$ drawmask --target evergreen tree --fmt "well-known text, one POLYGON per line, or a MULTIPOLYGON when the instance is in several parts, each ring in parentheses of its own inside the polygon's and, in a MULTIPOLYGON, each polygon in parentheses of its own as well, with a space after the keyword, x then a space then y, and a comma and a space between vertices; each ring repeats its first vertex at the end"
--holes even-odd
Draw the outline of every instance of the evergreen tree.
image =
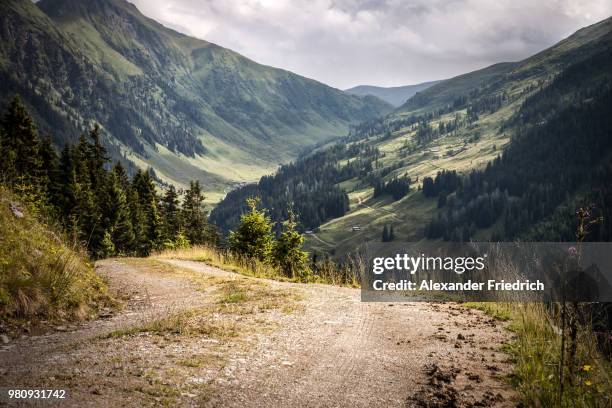
POLYGON ((273 247, 272 222, 268 215, 262 210, 258 210, 257 207, 259 200, 255 198, 248 198, 247 203, 250 210, 241 216, 239 225, 236 231, 231 231, 228 240, 230 248, 233 252, 246 257, 257 259, 263 262, 270 262, 271 254, 273 247))
POLYGON ((135 237, 132 225, 129 206, 128 206, 126 194, 120 183, 116 173, 112 170, 107 177, 106 190, 104 195, 106 199, 101 204, 102 218, 103 216, 105 230, 113 244, 115 250, 115 254, 125 255, 130 253, 134 246, 135 237))
POLYGON ((0 123, 4 131, 2 141, 2 170, 7 181, 13 184, 17 183, 29 185, 37 185, 39 172, 41 168, 41 164, 39 154, 39 147, 40 141, 33 121, 18 97, 15 97, 10 103, 7 111, 0 123))
POLYGON ((388 242, 389 240, 389 233, 386 223, 383 228, 382 235, 382 242, 388 242))
POLYGON ((181 210, 179 204, 179 197, 175 187, 171 185, 166 191, 161 201, 160 210, 163 222, 162 234, 164 242, 169 244, 173 244, 182 230, 182 221, 181 210))
POLYGON ((41 165, 41 189, 45 194, 45 198, 48 204, 60 202, 62 195, 62 185, 65 181, 61 178, 60 171, 60 164, 58 156, 50 137, 46 137, 41 140, 39 152, 41 165))
POLYGON ((65 226, 69 227, 74 222, 73 217, 76 204, 76 175, 73 160, 73 156, 72 151, 67 144, 62 151, 59 162, 59 178, 61 181, 59 201, 55 201, 65 226))
POLYGON ((203 208, 204 196, 202 193, 200 185, 198 181, 192 181, 188 190, 186 191, 183 206, 182 216, 184 225, 184 232, 187 239, 193 244, 201 244, 205 243, 216 244, 216 232, 213 227, 208 224, 206 214, 203 208))
POLYGON ((393 225, 391 225, 389 231, 389 237, 388 235, 389 241, 394 241, 395 239, 394 229, 393 225))
POLYGON ((288 219, 283 222, 281 234, 275 244, 273 254, 274 258, 274 262, 283 272, 287 276, 293 278, 299 278, 304 279, 310 272, 307 266, 308 254, 301 249, 305 238, 296 230, 297 223, 292 209, 290 208, 288 212, 288 219))
POLYGON ((105 165, 110 159, 106 150, 101 141, 101 130, 98 124, 95 124, 93 129, 89 132, 89 137, 91 141, 87 146, 88 150, 87 155, 90 178, 92 189, 96 192, 100 192, 106 187, 105 178, 107 173, 105 169, 105 165))
POLYGON ((7 183, 11 181, 13 174, 13 163, 15 159, 15 152, 10 148, 8 138, 2 126, 0 126, 0 157, 2 157, 2 160, 0 160, 0 182, 7 183))
POLYGON ((147 256, 154 250, 158 248, 161 240, 161 221, 157 206, 157 196, 153 182, 149 173, 138 170, 132 182, 133 188, 137 194, 138 205, 137 214, 138 218, 137 222, 141 225, 137 245, 137 250, 140 255, 147 256))

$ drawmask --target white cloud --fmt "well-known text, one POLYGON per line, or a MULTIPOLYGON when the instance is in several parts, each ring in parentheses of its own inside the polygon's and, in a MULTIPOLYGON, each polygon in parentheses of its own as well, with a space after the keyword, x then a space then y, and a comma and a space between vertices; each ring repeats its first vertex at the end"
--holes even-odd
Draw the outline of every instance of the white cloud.
POLYGON ((612 1, 603 0, 321 0, 130 0, 145 14, 180 31, 224 46, 262 63, 287 69, 340 88, 361 84, 371 84, 387 86, 408 84, 449 77, 498 62, 521 59, 553 44, 581 27, 603 19, 612 14, 612 1))

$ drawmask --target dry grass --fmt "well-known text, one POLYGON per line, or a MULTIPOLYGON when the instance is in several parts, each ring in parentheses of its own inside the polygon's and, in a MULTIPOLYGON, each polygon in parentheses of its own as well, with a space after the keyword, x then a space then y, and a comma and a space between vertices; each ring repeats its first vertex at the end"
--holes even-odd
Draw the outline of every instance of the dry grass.
POLYGON ((468 304, 468 306, 480 309, 495 317, 510 321, 509 329, 516 333, 516 338, 506 349, 513 359, 515 370, 511 380, 520 393, 525 406, 596 407, 607 407, 612 405, 612 367, 607 359, 599 352, 596 339, 589 323, 580 327, 576 343, 577 348, 575 360, 570 368, 567 364, 564 368, 564 393, 560 392, 559 370, 561 343, 560 333, 551 323, 551 312, 541 303, 490 303, 468 304))
POLYGON ((275 268, 267 264, 255 260, 237 256, 228 251, 206 246, 191 246, 193 247, 183 249, 167 250, 161 252, 154 255, 155 258, 164 259, 175 259, 188 260, 202 262, 215 267, 247 276, 272 279, 286 281, 291 281, 291 279, 285 276, 275 268))
POLYGON ((142 325, 114 331, 102 337, 105 338, 115 338, 132 335, 140 333, 147 333, 161 335, 165 334, 183 336, 200 336, 208 338, 224 338, 235 337, 238 335, 235 323, 229 320, 220 318, 207 310, 205 308, 182 311, 151 320, 142 325))
POLYGON ((247 276, 281 281, 311 283, 321 283, 341 286, 360 287, 360 277, 364 270, 363 261, 358 258, 352 259, 344 266, 340 266, 330 261, 320 263, 316 269, 303 275, 308 277, 303 279, 296 278, 292 279, 287 277, 278 269, 268 264, 235 255, 228 251, 208 246, 195 246, 184 249, 165 250, 154 255, 154 258, 163 259, 176 259, 202 262, 215 267, 247 276))
POLYGON ((200 307, 181 311, 167 310, 158 315, 146 317, 144 323, 133 327, 117 330, 103 336, 103 338, 114 338, 134 335, 140 333, 159 335, 198 336, 219 339, 225 339, 238 336, 242 332, 250 332, 257 329, 260 322, 252 322, 254 326, 236 317, 248 315, 254 316, 264 311, 279 311, 286 314, 301 310, 301 295, 293 289, 273 287, 266 282, 238 275, 234 278, 223 278, 197 273, 191 270, 174 266, 161 261, 149 258, 145 259, 131 258, 124 260, 129 264, 153 273, 172 274, 173 277, 187 279, 199 290, 207 290, 211 296, 209 302, 200 307))
POLYGON ((4 189, 0 190, 0 319, 15 318, 31 319, 38 318, 49 320, 64 319, 83 319, 88 317, 99 304, 110 302, 104 282, 94 273, 92 264, 87 261, 87 256, 84 251, 68 245, 61 234, 53 231, 39 219, 34 206, 21 205, 16 197, 4 189), (23 214, 23 218, 14 215, 11 205, 16 206, 23 214))

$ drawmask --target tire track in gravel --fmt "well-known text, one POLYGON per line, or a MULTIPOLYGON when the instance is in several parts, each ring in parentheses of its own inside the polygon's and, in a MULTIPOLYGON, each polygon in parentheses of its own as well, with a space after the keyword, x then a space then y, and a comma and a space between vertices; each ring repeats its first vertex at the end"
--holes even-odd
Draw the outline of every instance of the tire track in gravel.
MULTIPOLYGON (((232 363, 228 377, 218 379, 213 397, 205 405, 211 407, 393 407, 420 406, 440 394, 448 393, 455 407, 481 406, 512 407, 514 392, 500 377, 511 369, 505 356, 497 348, 511 336, 500 325, 480 312, 466 309, 454 304, 408 303, 361 303, 359 290, 321 285, 266 281, 273 285, 293 288, 303 295, 304 312, 279 318, 278 329, 274 334, 262 336, 259 342, 248 355, 232 363), (452 374, 442 388, 433 375, 447 378, 447 372, 452 374), (495 373, 488 370, 494 361, 495 373)), ((197 262, 169 261, 174 265, 205 273, 210 273, 210 267, 197 262)))
MULTIPOLYGON (((294 313, 268 313, 273 329, 254 333, 248 349, 241 351, 230 348, 222 370, 207 384, 209 396, 196 406, 215 407, 398 407, 439 406, 466 407, 470 406, 513 407, 514 392, 501 378, 512 368, 498 346, 509 340, 510 334, 497 322, 483 314, 451 303, 361 303, 359 290, 318 284, 302 284, 265 280, 266 287, 290 289, 300 295, 300 309, 294 313), (429 404, 441 397, 438 405, 429 404)), ((85 340, 122 328, 139 324, 147 314, 155 313, 160 316, 182 309, 197 307, 211 301, 206 291, 197 290, 184 278, 152 272, 113 260, 97 263, 97 270, 109 278, 111 287, 126 291, 131 295, 126 309, 112 318, 90 322, 72 331, 55 333, 17 341, 0 354, 0 365, 10 371, 10 376, 0 376, 0 386, 9 385, 9 379, 36 374, 39 367, 62 355, 61 347, 80 341, 79 354, 95 353, 97 349, 85 340)), ((213 278, 232 279, 238 275, 199 262, 166 260, 168 264, 213 278)), ((205 352, 209 344, 195 342, 188 348, 198 355, 205 352)), ((105 399, 89 400, 90 406, 105 406, 105 399)), ((194 406, 193 400, 182 399, 180 406, 194 406)), ((113 394, 113 388, 97 390, 103 394, 113 394)))

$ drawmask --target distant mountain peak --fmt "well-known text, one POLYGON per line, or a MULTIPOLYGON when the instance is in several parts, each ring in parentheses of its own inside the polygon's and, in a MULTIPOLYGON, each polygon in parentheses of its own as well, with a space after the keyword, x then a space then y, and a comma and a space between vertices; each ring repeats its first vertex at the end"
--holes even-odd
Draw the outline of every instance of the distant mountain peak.
POLYGON ((368 85, 361 85, 345 90, 348 93, 361 96, 370 95, 377 97, 396 107, 398 107, 405 103, 408 99, 418 92, 426 89, 436 84, 441 81, 431 81, 413 85, 390 87, 383 87, 368 85))

